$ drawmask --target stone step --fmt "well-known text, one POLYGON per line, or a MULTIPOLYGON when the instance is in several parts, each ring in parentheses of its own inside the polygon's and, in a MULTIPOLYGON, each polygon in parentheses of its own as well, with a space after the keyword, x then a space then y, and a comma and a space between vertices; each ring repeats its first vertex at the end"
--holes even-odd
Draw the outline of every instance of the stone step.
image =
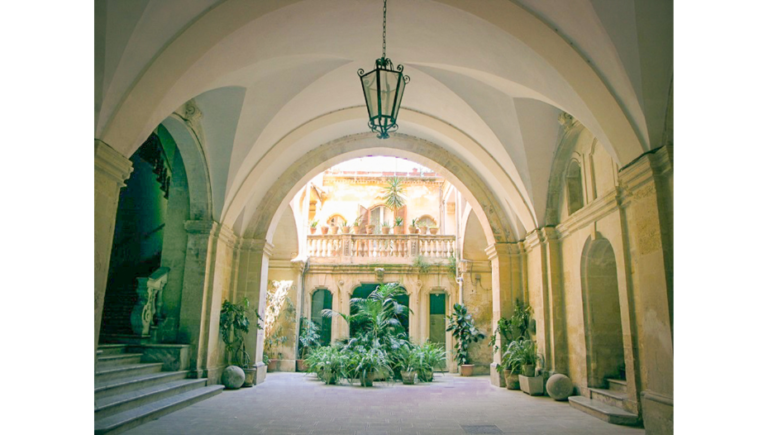
POLYGON ((609 386, 609 390, 623 392, 621 393, 626 393, 627 388, 627 384, 626 380, 614 379, 607 379, 609 386))
POLYGON ((142 354, 129 354, 125 354, 107 355, 100 355, 97 360, 97 368, 103 368, 130 365, 135 365, 141 363, 142 354))
POLYGON ((223 385, 214 385, 196 389, 156 401, 122 412, 101 419, 95 420, 95 435, 108 434, 115 434, 129 429, 177 410, 214 396, 220 393, 224 387, 223 385))
POLYGON ((612 406, 620 408, 625 409, 625 402, 627 398, 626 394, 613 390, 590 388, 591 394, 591 398, 598 401, 606 404, 612 406))
POLYGON ((207 379, 182 379, 149 386, 120 394, 102 398, 97 398, 95 405, 95 418, 97 420, 169 397, 195 389, 205 387, 207 379))
POLYGON ((613 424, 631 426, 640 426, 642 422, 638 416, 623 409, 608 405, 602 402, 590 399, 584 396, 571 396, 568 399, 571 406, 579 410, 602 420, 613 424))
POLYGON ((135 391, 155 385, 186 379, 189 372, 185 371, 178 371, 176 372, 163 372, 137 376, 106 382, 96 386, 95 391, 95 398, 97 401, 107 397, 113 396, 135 391))
POLYGON ((98 346, 97 350, 101 352, 101 356, 121 354, 125 352, 126 344, 104 344, 98 346))
POLYGON ((156 373, 161 371, 163 363, 145 363, 140 364, 103 368, 97 368, 95 375, 95 384, 97 387, 108 381, 109 381, 136 376, 144 374, 156 373))

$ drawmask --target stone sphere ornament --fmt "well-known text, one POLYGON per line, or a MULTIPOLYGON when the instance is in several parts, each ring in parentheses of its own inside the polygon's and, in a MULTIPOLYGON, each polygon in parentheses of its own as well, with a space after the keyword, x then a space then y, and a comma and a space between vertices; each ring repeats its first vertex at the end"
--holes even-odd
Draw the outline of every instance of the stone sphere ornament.
POLYGON ((566 400, 573 392, 573 384, 569 377, 562 374, 555 374, 549 378, 546 384, 546 389, 549 396, 558 401, 566 400))
POLYGON ((245 374, 242 368, 232 365, 224 369, 221 376, 221 380, 226 389, 237 389, 241 388, 244 383, 245 379, 245 374))

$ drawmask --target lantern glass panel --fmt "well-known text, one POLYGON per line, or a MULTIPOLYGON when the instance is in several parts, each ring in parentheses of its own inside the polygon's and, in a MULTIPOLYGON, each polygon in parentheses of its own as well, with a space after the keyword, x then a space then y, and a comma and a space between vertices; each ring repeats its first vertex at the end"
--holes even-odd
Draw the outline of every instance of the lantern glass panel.
POLYGON ((381 98, 381 115, 389 117, 393 115, 395 101, 397 90, 398 79, 400 75, 398 72, 383 70, 380 71, 381 83, 381 88, 380 92, 381 98))
POLYGON ((368 111, 371 118, 378 115, 378 104, 377 97, 378 99, 377 77, 376 70, 374 70, 362 76, 361 79, 365 95, 368 111))

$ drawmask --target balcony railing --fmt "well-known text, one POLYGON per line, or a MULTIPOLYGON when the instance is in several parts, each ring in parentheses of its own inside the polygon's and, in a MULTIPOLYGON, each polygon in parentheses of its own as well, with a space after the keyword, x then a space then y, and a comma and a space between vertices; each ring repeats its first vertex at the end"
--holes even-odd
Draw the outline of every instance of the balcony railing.
POLYGON ((435 259, 447 259, 455 254, 455 235, 420 235, 413 234, 391 235, 371 235, 338 234, 334 235, 308 235, 308 253, 310 257, 317 259, 338 259, 343 262, 363 263, 384 261, 399 263, 408 263, 418 256, 435 259))

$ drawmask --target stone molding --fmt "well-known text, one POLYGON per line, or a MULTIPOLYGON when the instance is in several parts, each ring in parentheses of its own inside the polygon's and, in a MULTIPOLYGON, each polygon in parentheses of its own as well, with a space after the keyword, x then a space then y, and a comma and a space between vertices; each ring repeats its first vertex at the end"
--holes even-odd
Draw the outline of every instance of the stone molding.
POLYGON ((133 170, 133 166, 130 160, 101 140, 96 139, 94 149, 94 162, 96 171, 105 175, 113 181, 120 187, 124 187, 126 182, 133 170))
POLYGON ((649 400, 666 405, 670 406, 674 406, 673 403, 673 398, 659 393, 654 392, 650 390, 645 390, 641 392, 641 397, 645 399, 649 400))
POLYGON ((573 232, 586 226, 594 224, 603 218, 618 210, 622 200, 621 192, 613 191, 591 202, 584 207, 568 217, 556 227, 560 239, 564 239, 573 232))
POLYGON ((185 222, 184 226, 187 233, 190 234, 210 234, 216 230, 219 225, 216 221, 210 220, 190 220, 185 222))
POLYGON ((488 256, 488 260, 492 261, 501 255, 512 256, 516 256, 521 254, 520 246, 517 242, 509 243, 499 242, 492 244, 485 248, 485 252, 488 256))
POLYGON ((307 263, 308 263, 306 259, 298 258, 296 259, 290 260, 291 266, 291 268, 295 270, 298 273, 304 273, 307 268, 307 263))
POLYGON ((561 233, 554 227, 546 226, 533 231, 528 234, 523 242, 524 252, 529 252, 537 246, 559 241, 562 237, 561 233))
POLYGON ((265 239, 244 238, 239 240, 239 248, 242 250, 256 252, 260 252, 265 255, 269 258, 272 254, 274 249, 274 245, 269 242, 265 239))

